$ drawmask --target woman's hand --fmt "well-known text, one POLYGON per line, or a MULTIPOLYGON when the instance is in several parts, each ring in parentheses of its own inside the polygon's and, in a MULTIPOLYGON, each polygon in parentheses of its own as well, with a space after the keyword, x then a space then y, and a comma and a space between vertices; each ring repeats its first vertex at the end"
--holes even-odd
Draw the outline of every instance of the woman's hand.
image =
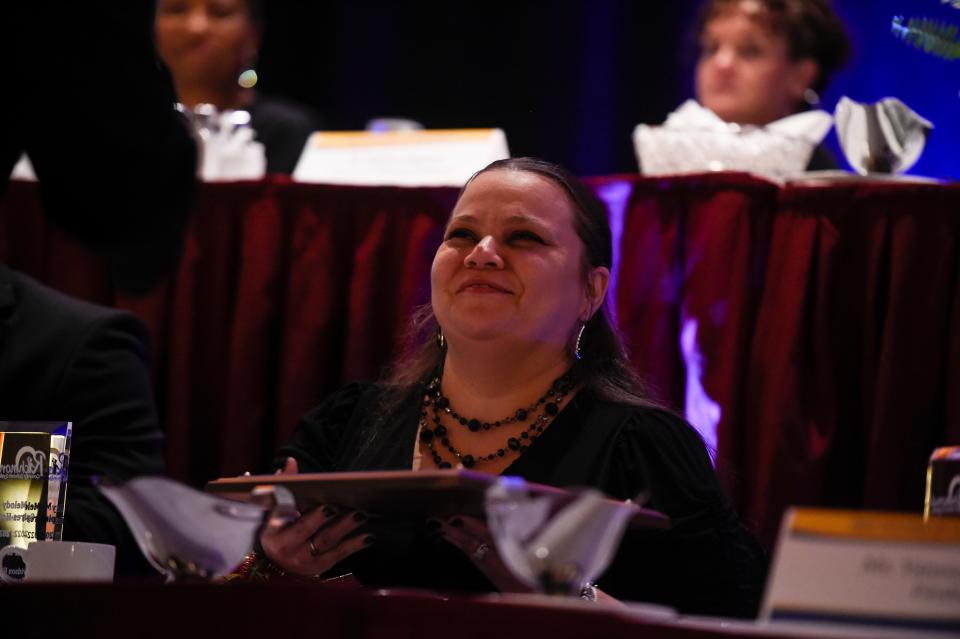
MULTIPOLYGON (((268 559, 286 572, 304 576, 317 576, 329 570, 347 557, 370 545, 374 540, 373 535, 352 534, 368 519, 364 513, 357 511, 339 511, 330 505, 321 505, 304 514, 289 524, 272 518, 260 533, 260 543, 268 559)), ((281 474, 296 474, 298 470, 297 461, 289 457, 281 474)))
POLYGON ((504 563, 497 550, 488 528, 483 520, 465 516, 457 516, 444 520, 435 520, 439 525, 438 531, 446 541, 460 549, 500 592, 534 592, 534 590, 516 577, 504 563))

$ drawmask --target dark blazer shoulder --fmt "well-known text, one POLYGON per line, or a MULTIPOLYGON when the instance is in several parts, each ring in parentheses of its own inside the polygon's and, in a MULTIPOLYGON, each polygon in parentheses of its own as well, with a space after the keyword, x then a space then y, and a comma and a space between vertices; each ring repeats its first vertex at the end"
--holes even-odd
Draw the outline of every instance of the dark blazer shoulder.
POLYGON ((68 336, 79 339, 93 327, 101 323, 116 323, 143 341, 147 341, 147 331, 141 320, 128 311, 103 306, 71 297, 45 285, 27 275, 0 264, 0 322, 4 322, 9 330, 29 326, 31 331, 37 334, 37 339, 55 333, 62 344, 68 336))
POLYGON ((20 411, 42 403, 47 405, 60 394, 62 378, 71 370, 71 364, 89 350, 100 351, 103 340, 109 340, 111 346, 121 343, 143 362, 148 361, 149 343, 147 331, 141 320, 129 312, 102 306, 70 297, 0 263, 0 386, 5 389, 0 405, 10 415, 21 419, 20 411))

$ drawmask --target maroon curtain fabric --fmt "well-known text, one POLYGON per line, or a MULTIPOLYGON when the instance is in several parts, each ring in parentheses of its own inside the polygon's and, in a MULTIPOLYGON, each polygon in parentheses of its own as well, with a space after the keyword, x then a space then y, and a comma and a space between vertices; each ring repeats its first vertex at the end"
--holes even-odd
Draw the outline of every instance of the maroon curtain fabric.
MULTIPOLYGON (((926 458, 934 446, 960 442, 960 187, 856 182, 819 186, 779 186, 741 174, 713 174, 665 179, 629 177, 594 180, 594 188, 609 199, 620 246, 615 306, 631 357, 666 404, 686 413, 715 452, 717 468, 742 513, 769 544, 787 504, 809 504, 920 510, 926 458)), ((202 185, 178 271, 149 296, 135 299, 116 295, 100 262, 43 221, 35 184, 12 183, 0 205, 0 259, 71 295, 132 310, 144 319, 152 334, 158 401, 167 430, 170 475, 197 485, 218 476, 261 470, 306 410, 344 382, 375 378, 394 353, 412 309, 429 299, 429 267, 457 189, 362 188, 296 184, 280 178, 257 182, 202 185)))
POLYGON ((49 226, 44 219, 38 189, 36 183, 14 181, 10 183, 0 200, 0 260, 69 295, 103 304, 110 304, 113 300, 113 291, 107 270, 96 257, 61 232, 58 228, 49 226))
POLYGON ((35 184, 13 183, 0 205, 0 259, 71 295, 132 310, 146 322, 152 336, 158 404, 167 433, 168 474, 196 485, 220 476, 263 470, 279 444, 287 439, 300 416, 343 383, 359 379, 375 379, 391 357, 413 307, 429 301, 429 268, 458 189, 362 188, 295 184, 279 179, 253 183, 203 184, 177 273, 146 298, 128 298, 115 293, 100 262, 43 221, 35 184))
POLYGON ((750 483, 741 497, 740 506, 755 518, 765 539, 774 534, 782 506, 790 503, 921 510, 927 459, 934 446, 960 442, 958 341, 960 337, 960 188, 953 186, 855 183, 828 189, 796 186, 782 190, 770 242, 770 257, 752 344, 747 382, 748 412, 741 428, 752 453, 739 458, 741 470, 750 483))
POLYGON ((739 175, 706 175, 661 180, 645 179, 636 181, 626 216, 616 297, 619 322, 632 360, 667 406, 687 410, 689 420, 701 430, 709 447, 717 453, 718 471, 731 476, 739 463, 736 425, 741 423, 750 343, 765 270, 771 224, 778 192, 774 184, 739 175))
POLYGON ((960 190, 957 186, 855 183, 828 186, 781 187, 745 176, 711 175, 635 182, 625 221, 617 298, 620 322, 634 361, 669 404, 686 409, 687 418, 717 445, 717 467, 740 511, 767 544, 773 541, 784 508, 791 504, 921 510, 926 459, 934 446, 960 442, 960 315, 960 190))

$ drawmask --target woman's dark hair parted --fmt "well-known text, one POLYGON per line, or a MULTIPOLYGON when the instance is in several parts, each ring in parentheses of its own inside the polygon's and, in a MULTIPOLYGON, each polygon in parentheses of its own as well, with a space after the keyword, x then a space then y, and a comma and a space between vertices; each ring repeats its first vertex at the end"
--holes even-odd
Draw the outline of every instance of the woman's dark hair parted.
MULTIPOLYGON (((630 405, 654 407, 658 405, 630 363, 605 301, 586 324, 581 339, 582 359, 570 358, 575 362, 572 371, 576 380, 602 399, 630 405)), ((599 266, 610 267, 612 260, 612 241, 606 208, 586 185, 561 166, 535 158, 514 158, 496 161, 474 174, 461 189, 461 196, 477 176, 492 171, 517 171, 534 173, 552 182, 563 190, 571 203, 575 230, 585 249, 581 273, 585 280, 590 269, 599 266)), ((415 393, 420 393, 420 385, 439 369, 443 360, 443 350, 437 339, 438 324, 429 303, 417 308, 409 325, 400 354, 390 369, 385 381, 384 414, 390 414, 415 393)), ((572 335, 569 347, 572 357, 576 335, 572 335)))

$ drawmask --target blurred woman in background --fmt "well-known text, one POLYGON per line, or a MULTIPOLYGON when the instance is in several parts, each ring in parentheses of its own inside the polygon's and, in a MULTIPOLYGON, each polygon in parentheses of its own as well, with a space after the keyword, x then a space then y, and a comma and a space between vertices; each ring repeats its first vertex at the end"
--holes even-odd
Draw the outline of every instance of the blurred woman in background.
MULTIPOLYGON (((848 59, 850 44, 845 28, 827 0, 708 0, 701 10, 698 26, 700 54, 696 67, 695 86, 696 100, 727 122, 762 126, 809 108, 819 102, 819 95, 832 75, 848 59)), ((811 160, 810 169, 836 168, 836 163, 821 146, 811 160)))
POLYGON ((254 69, 261 41, 262 29, 259 0, 158 0, 155 28, 158 51, 172 73, 179 101, 191 109, 200 104, 212 104, 219 110, 244 110, 249 112, 257 140, 265 146, 268 173, 292 173, 309 135, 319 128, 319 118, 310 110, 289 100, 263 95, 255 90, 256 76, 254 69))

